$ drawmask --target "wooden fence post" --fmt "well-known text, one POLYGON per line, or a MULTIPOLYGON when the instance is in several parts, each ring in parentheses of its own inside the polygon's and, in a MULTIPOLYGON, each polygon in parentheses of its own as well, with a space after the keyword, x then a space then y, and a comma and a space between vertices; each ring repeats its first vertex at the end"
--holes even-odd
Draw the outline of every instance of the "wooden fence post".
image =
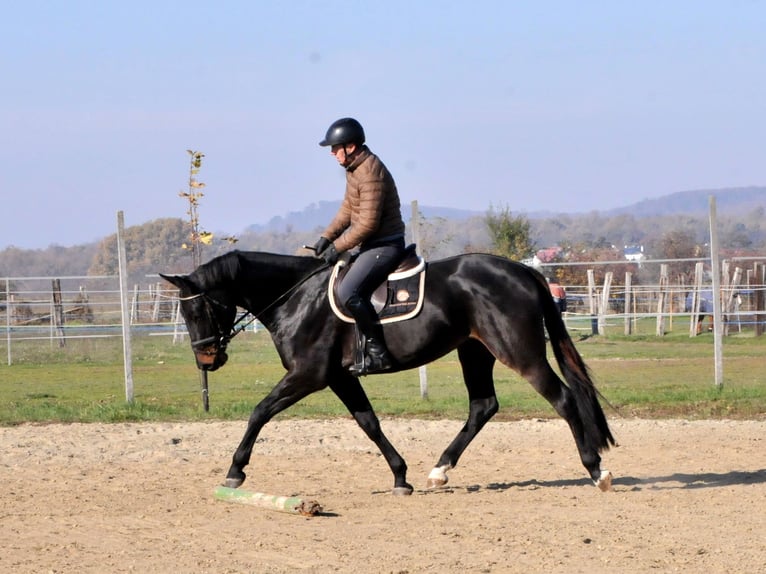
POLYGON ((624 312, 625 316, 624 323, 624 334, 629 336, 632 332, 633 318, 631 314, 632 284, 632 273, 628 270, 625 274, 625 299, 624 312))
POLYGON ((758 262, 754 263, 753 276, 754 280, 752 286, 754 290, 754 296, 753 307, 755 322, 755 336, 759 337, 763 335, 764 331, 764 325, 766 321, 763 314, 766 308, 766 284, 766 265, 758 262))
POLYGON ((588 287, 587 291, 589 306, 589 311, 591 319, 591 331, 593 335, 598 334, 598 321, 596 315, 596 310, 597 306, 596 302, 595 283, 595 275, 593 269, 588 269, 587 272, 588 287))
POLYGON ((175 300, 174 309, 172 314, 173 318, 174 330, 172 342, 175 344, 183 341, 183 333, 180 329, 180 327, 183 323, 183 319, 181 315, 180 308, 180 301, 175 300))
POLYGON ((152 313, 151 318, 152 322, 158 322, 159 318, 160 307, 161 297, 161 292, 160 283, 158 282, 153 287, 150 283, 150 296, 153 301, 152 313))
POLYGON ((665 332, 665 312, 667 296, 668 278, 668 264, 661 264, 660 269, 659 288, 657 308, 656 336, 664 336, 665 332))
POLYGON ((606 319, 609 308, 609 303, 613 274, 612 270, 605 273, 603 289, 599 306, 598 327, 598 333, 602 335, 606 334, 606 319))
POLYGON ((133 295, 131 303, 130 314, 130 321, 131 325, 139 323, 139 285, 134 283, 133 295))
POLYGON ((741 267, 736 267, 730 282, 728 284, 728 291, 724 292, 725 297, 724 304, 724 336, 729 335, 731 322, 734 311, 735 303, 737 292, 737 288, 741 280, 743 271, 741 267))
POLYGON ((125 391, 126 401, 132 403, 134 400, 134 392, 132 362, 132 344, 128 303, 127 283, 128 279, 128 273, 125 241, 124 236, 124 215, 122 211, 117 211, 117 254, 119 275, 120 293, 120 302, 123 344, 123 356, 125 383, 125 391))
MULTIPOLYGON (((418 245, 418 249, 425 258, 427 255, 427 250, 424 245, 420 245, 421 240, 420 233, 420 216, 417 199, 411 202, 411 217, 410 221, 411 225, 412 242, 418 245)), ((427 365, 423 365, 418 368, 419 377, 420 395, 423 400, 428 398, 427 365)))
POLYGON ((58 340, 59 347, 66 347, 65 334, 63 326, 64 322, 64 318, 62 297, 60 279, 52 279, 52 300, 53 304, 51 321, 58 340))
POLYGON ((12 366, 11 337, 11 332, 12 316, 14 308, 13 301, 14 296, 10 294, 10 279, 6 278, 5 281, 6 307, 6 332, 7 354, 7 362, 8 366, 12 366))
POLYGON ((690 337, 695 337, 697 334, 697 329, 699 321, 700 296, 703 274, 703 262, 697 262, 695 268, 695 275, 694 284, 692 288, 692 294, 690 322, 690 337))

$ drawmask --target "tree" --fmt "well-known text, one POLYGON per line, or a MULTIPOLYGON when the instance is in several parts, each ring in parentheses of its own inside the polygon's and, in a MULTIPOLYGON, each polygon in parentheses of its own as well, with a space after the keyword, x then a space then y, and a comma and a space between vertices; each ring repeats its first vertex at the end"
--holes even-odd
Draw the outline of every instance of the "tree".
POLYGON ((188 199, 189 207, 187 214, 189 215, 190 231, 189 235, 190 245, 183 242, 182 247, 191 250, 193 267, 194 268, 198 267, 201 262, 201 243, 208 244, 212 238, 211 234, 205 231, 200 231, 199 226, 199 218, 198 211, 199 201, 205 194, 200 190, 205 187, 205 183, 198 181, 195 176, 199 173, 202 163, 203 153, 198 151, 186 150, 190 157, 190 165, 188 185, 188 190, 179 192, 179 196, 188 199))
POLYGON ((515 260, 521 260, 532 256, 536 248, 531 238, 531 226, 529 221, 524 215, 513 216, 510 210, 507 206, 496 212, 491 205, 489 210, 484 220, 489 233, 493 253, 515 260))
POLYGON ((584 265, 568 265, 557 268, 555 274, 560 283, 567 285, 588 285, 588 270, 592 270, 594 274, 594 280, 597 285, 603 284, 607 272, 613 272, 613 285, 623 284, 625 275, 628 271, 634 274, 634 285, 639 282, 635 274, 638 270, 638 264, 625 260, 621 250, 612 246, 606 247, 595 247, 584 244, 571 245, 565 244, 563 262, 572 263, 603 262, 592 266, 584 265))
MULTIPOLYGON (((698 258, 704 255, 705 250, 704 247, 696 243, 694 236, 690 232, 679 230, 671 230, 662 235, 657 247, 658 249, 657 257, 663 259, 687 259, 698 258)), ((678 261, 670 264, 669 269, 671 276, 680 274, 682 281, 686 282, 693 276, 695 265, 695 261, 678 261)))
MULTIPOLYGON (((180 246, 189 231, 181 219, 173 218, 165 218, 151 221, 141 225, 125 228, 125 243, 129 275, 140 276, 150 273, 165 272, 184 272, 188 266, 184 264, 185 255, 180 246)), ((101 241, 88 271, 88 275, 114 275, 118 274, 117 249, 117 235, 113 234, 101 241)))
POLYGON ((417 243, 418 252, 426 259, 431 259, 439 247, 447 244, 454 238, 446 224, 447 220, 442 217, 435 217, 429 220, 425 217, 420 209, 416 207, 416 211, 410 224, 413 230, 417 230, 417 235, 414 239, 417 243))
MULTIPOLYGON (((193 268, 198 267, 203 262, 201 251, 203 245, 210 246, 214 238, 214 234, 200 229, 198 209, 200 200, 205 194, 201 191, 206 184, 197 180, 196 177, 200 171, 204 154, 198 151, 186 150, 190 157, 190 165, 187 191, 179 191, 179 196, 187 199, 189 206, 188 210, 190 229, 189 235, 190 245, 183 241, 181 248, 191 250, 193 268)), ((235 243, 239 240, 234 236, 228 236, 221 239, 230 245, 235 243)))

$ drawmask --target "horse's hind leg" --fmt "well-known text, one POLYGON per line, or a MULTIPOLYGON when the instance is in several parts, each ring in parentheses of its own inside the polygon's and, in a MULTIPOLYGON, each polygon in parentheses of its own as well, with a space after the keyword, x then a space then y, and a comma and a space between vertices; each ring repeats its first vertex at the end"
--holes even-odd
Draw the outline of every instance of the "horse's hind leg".
POLYGON ((389 441, 382 431, 379 420, 374 412, 367 396, 358 379, 344 371, 332 377, 331 388, 344 404, 367 436, 375 443, 387 462, 394 476, 394 487, 392 491, 393 495, 411 495, 414 489, 406 480, 407 466, 404 460, 389 441))
POLYGON ((582 462, 595 484, 603 491, 609 490, 611 486, 611 473, 601 470, 600 466, 601 460, 598 450, 588 446, 588 441, 586 441, 584 424, 572 391, 561 380, 545 360, 532 367, 528 367, 522 370, 521 374, 553 407, 560 416, 568 423, 574 438, 582 462))
POLYGON ((470 443, 484 426, 498 410, 499 406, 496 396, 492 374, 495 358, 480 341, 469 339, 457 349, 469 398, 469 416, 462 429, 443 453, 428 478, 427 487, 432 488, 445 485, 448 480, 446 472, 455 467, 461 455, 470 443))

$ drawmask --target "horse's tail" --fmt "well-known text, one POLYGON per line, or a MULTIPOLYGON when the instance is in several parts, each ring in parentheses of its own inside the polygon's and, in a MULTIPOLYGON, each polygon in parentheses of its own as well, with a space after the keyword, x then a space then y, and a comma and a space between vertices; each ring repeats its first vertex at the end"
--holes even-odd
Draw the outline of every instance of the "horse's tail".
POLYGON ((575 346, 567 330, 560 313, 548 291, 544 279, 540 278, 545 291, 541 293, 543 301, 544 320, 554 355, 566 382, 572 393, 582 421, 586 446, 599 452, 617 443, 610 430, 603 410, 598 400, 599 393, 591 377, 589 370, 575 346))

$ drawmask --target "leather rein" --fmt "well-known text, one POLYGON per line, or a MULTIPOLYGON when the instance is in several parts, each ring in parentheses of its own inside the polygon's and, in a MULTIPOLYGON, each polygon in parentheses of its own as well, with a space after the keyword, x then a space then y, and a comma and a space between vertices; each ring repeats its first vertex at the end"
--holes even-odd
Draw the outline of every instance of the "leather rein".
POLYGON ((221 326, 212 308, 214 306, 224 310, 228 309, 228 306, 216 300, 203 291, 187 297, 179 297, 178 301, 188 301, 201 298, 205 304, 206 314, 217 330, 217 334, 206 338, 191 341, 191 347, 196 350, 216 343, 218 349, 225 350, 231 340, 258 319, 262 315, 288 297, 305 282, 315 275, 331 266, 325 263, 302 278, 256 314, 249 311, 243 312, 234 322, 227 333, 221 326))

